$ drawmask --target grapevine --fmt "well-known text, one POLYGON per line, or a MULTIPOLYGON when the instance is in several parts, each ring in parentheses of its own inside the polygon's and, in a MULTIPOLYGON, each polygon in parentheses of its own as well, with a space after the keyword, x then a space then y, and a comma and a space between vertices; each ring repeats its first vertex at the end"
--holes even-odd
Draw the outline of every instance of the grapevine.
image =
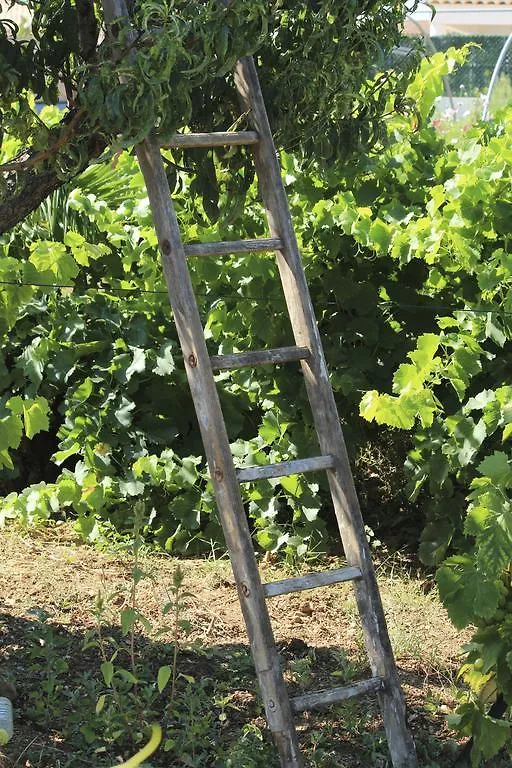
MULTIPOLYGON (((471 641, 464 646, 465 659, 460 674, 468 688, 458 696, 459 706, 448 722, 463 735, 471 737, 464 750, 475 768, 512 744, 512 462, 512 391, 509 368, 512 333, 511 316, 512 276, 510 245, 510 214, 512 210, 507 149, 510 145, 510 108, 493 124, 475 125, 450 142, 427 126, 392 150, 402 163, 396 174, 410 183, 402 211, 396 193, 392 204, 398 208, 400 221, 390 219, 385 206, 360 210, 357 230, 360 243, 392 256, 399 265, 422 265, 424 284, 413 299, 419 310, 429 299, 437 303, 437 317, 431 331, 418 333, 410 323, 403 329, 415 344, 392 377, 391 392, 370 390, 362 398, 359 411, 365 419, 393 428, 414 431, 408 462, 410 500, 424 502, 426 523, 418 552, 425 565, 435 567, 439 594, 456 628, 475 627, 471 641), (414 177, 421 183, 413 191, 414 177)), ((426 119, 441 88, 441 76, 449 74, 457 61, 464 61, 464 50, 435 55, 410 87, 426 119)), ((389 157, 385 184, 390 182, 389 157)))

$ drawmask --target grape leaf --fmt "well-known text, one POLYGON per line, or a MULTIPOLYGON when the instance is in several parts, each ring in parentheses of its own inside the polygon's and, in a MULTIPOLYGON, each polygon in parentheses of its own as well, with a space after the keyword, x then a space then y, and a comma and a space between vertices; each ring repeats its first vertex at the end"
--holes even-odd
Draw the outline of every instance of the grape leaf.
POLYGON ((480 572, 491 578, 497 578, 505 566, 512 561, 512 514, 509 503, 505 503, 501 514, 488 516, 486 526, 478 538, 477 562, 480 572))
POLYGON ((144 371, 146 363, 145 354, 144 350, 140 348, 136 347, 132 347, 133 357, 131 364, 127 368, 125 373, 127 382, 129 381, 135 373, 140 373, 144 371))
POLYGON ((167 342, 161 346, 160 353, 157 357, 155 366, 152 371, 159 376, 167 376, 172 374, 175 369, 175 365, 171 351, 173 347, 172 342, 167 342))
POLYGON ((428 565, 439 565, 444 556, 454 534, 454 525, 448 520, 435 520, 424 528, 421 539, 419 552, 422 562, 428 565))
POLYGON ((68 284, 78 273, 78 266, 71 254, 68 253, 64 244, 53 241, 40 240, 33 243, 30 245, 31 253, 29 260, 41 274, 42 279, 48 273, 56 279, 59 283, 68 284))
POLYGON ((455 626, 461 629, 474 622, 480 617, 489 618, 496 611, 501 595, 501 591, 498 584, 477 570, 471 556, 453 556, 444 562, 437 572, 436 577, 441 598, 455 626))
POLYGON ((49 429, 49 404, 45 398, 38 396, 34 401, 28 400, 24 401, 24 420, 26 435, 30 439, 40 431, 44 431, 49 429))
POLYGON ((507 742, 510 736, 512 724, 506 720, 498 720, 482 713, 473 723, 474 744, 472 752, 472 765, 479 765, 482 758, 487 760, 498 754, 498 753, 507 742))
POLYGON ((127 427, 131 426, 132 420, 132 412, 135 408, 135 403, 129 400, 123 396, 121 400, 121 405, 117 408, 115 412, 115 416, 118 421, 122 426, 127 427))
POLYGON ((14 469, 12 460, 9 454, 9 449, 13 449, 17 448, 21 440, 23 432, 22 422, 19 416, 13 413, 9 416, 0 419, 0 466, 4 466, 10 469, 14 469))
POLYGON ((478 470, 480 474, 489 477, 495 485, 509 488, 512 484, 512 470, 510 466, 507 454, 500 451, 494 451, 492 455, 486 457, 478 466, 478 470))

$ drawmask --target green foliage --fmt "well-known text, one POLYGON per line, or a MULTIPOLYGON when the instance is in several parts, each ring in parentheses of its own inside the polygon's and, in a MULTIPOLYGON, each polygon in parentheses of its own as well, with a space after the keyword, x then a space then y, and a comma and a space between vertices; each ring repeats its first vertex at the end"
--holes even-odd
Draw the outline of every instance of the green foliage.
MULTIPOLYGON (((39 211, 4 239, 0 268, 7 279, 14 264, 13 285, 1 285, 7 308, 3 315, 5 369, 0 384, 5 402, 14 396, 31 401, 44 397, 49 404, 49 428, 32 447, 25 438, 9 450, 13 467, 0 474, 5 497, 0 515, 30 524, 61 516, 74 516, 80 533, 91 541, 131 527, 134 501, 143 498, 151 513, 145 536, 171 552, 209 551, 223 541, 162 277, 146 194, 133 157, 122 153, 112 165, 92 166, 72 185, 57 192, 39 211)), ((368 222, 368 198, 372 193, 370 174, 380 167, 376 160, 365 160, 356 180, 331 172, 327 177, 290 155, 284 155, 285 177, 310 282, 348 440, 354 453, 374 434, 353 415, 361 389, 388 385, 390 373, 401 359, 403 343, 396 326, 409 324, 420 332, 430 332, 433 320, 404 308, 391 317, 387 306, 378 304, 381 293, 412 302, 423 276, 407 267, 407 277, 398 282, 396 262, 383 252, 376 262, 373 258, 373 241, 360 242, 368 222)), ((283 322, 285 307, 274 261, 266 254, 190 262, 211 353, 282 346, 292 342, 291 330, 283 322)), ((285 370, 238 371, 219 375, 221 399, 236 462, 243 465, 291 459, 315 452, 312 418, 299 371, 287 366, 285 370)), ((326 488, 314 478, 296 477, 244 486, 246 507, 259 547, 296 556, 316 547, 327 548, 326 488)), ((252 184, 247 209, 234 218, 226 187, 218 198, 221 216, 215 228, 209 223, 202 200, 188 193, 193 182, 180 170, 177 177, 176 205, 187 240, 211 240, 261 236, 265 216, 252 184)), ((385 218, 371 233, 380 240, 388 225, 385 218)), ((397 181, 406 196, 410 188, 397 181)))
MULTIPOLYGON (((63 178, 69 178, 86 163, 94 145, 130 146, 143 138, 155 126, 163 140, 178 129, 225 130, 239 122, 240 113, 230 75, 237 58, 257 52, 273 128, 280 146, 310 159, 319 156, 330 162, 342 160, 351 152, 376 146, 385 136, 381 117, 389 108, 400 111, 411 110, 411 102, 403 98, 408 71, 415 66, 416 56, 410 55, 402 67, 390 67, 386 57, 399 42, 406 8, 401 0, 370 0, 362 6, 354 0, 340 4, 334 0, 290 2, 283 0, 266 3, 256 0, 225 3, 208 0, 172 0, 156 3, 145 0, 131 4, 131 25, 121 20, 115 23, 115 36, 106 31, 100 9, 84 1, 79 10, 74 3, 51 0, 29 0, 23 3, 33 14, 31 38, 27 39, 11 21, 0 23, 0 135, 6 133, 37 153, 37 170, 55 166, 63 178), (64 83, 71 111, 57 126, 39 117, 33 107, 33 95, 47 105, 58 102, 58 82, 64 83), (384 73, 373 79, 377 69, 384 73)), ((223 161, 239 179, 230 183, 231 198, 242 196, 252 177, 243 155, 227 153, 223 161)), ((215 170, 211 160, 200 153, 186 164, 196 166, 196 191, 211 200, 215 170)), ((15 176, 8 178, 7 191, 15 189, 15 176)))
MULTIPOLYGON (((386 231, 386 249, 400 266, 417 262, 423 267, 424 281, 417 300, 418 308, 426 296, 437 303, 436 331, 418 335, 407 362, 398 367, 393 377, 392 394, 371 390, 364 395, 359 409, 363 418, 413 431, 414 444, 408 458, 411 499, 421 498, 428 507, 427 524, 422 535, 420 554, 426 564, 440 566, 437 572, 440 595, 456 627, 478 626, 474 641, 467 649, 469 660, 463 671, 472 691, 461 706, 453 722, 463 732, 474 736, 473 766, 495 755, 510 738, 510 723, 497 721, 487 714, 493 698, 488 695, 488 684, 493 684, 493 696, 503 694, 508 713, 512 700, 509 662, 509 640, 512 551, 512 473, 507 445, 511 435, 511 391, 507 359, 511 341, 510 218, 512 199, 508 182, 512 157, 510 138, 511 113, 506 113, 497 125, 477 125, 450 144, 441 142, 426 126, 393 149, 393 161, 401 161, 403 172, 408 174, 415 203, 386 231), (428 165, 430 172, 418 180, 417 169, 428 165)), ((382 212, 375 206, 369 214, 368 233, 373 229, 382 212)), ((436 78, 447 70, 435 65, 436 78)), ((425 104, 430 107, 435 88, 425 104)))
MULTIPOLYGON (((506 41, 506 36, 495 36, 472 34, 470 39, 471 47, 469 54, 463 65, 455 70, 450 77, 450 83, 453 93, 473 97, 478 97, 487 92, 490 80, 499 55, 506 41)), ((463 41, 467 42, 468 38, 459 34, 437 36, 435 42, 436 50, 441 51, 446 51, 450 48, 460 46, 463 41)), ((508 81, 510 74, 510 67, 506 62, 503 68, 503 80, 508 81)), ((500 101, 501 105, 511 103, 506 101, 500 101)))
MULTIPOLYGON (((119 592, 109 596, 98 594, 96 602, 96 628, 90 632, 84 643, 84 651, 93 648, 98 649, 100 660, 99 669, 107 690, 98 696, 95 707, 95 725, 89 722, 80 729, 88 745, 101 738, 113 744, 129 737, 136 745, 141 739, 141 729, 150 725, 150 720, 156 717, 155 706, 170 683, 170 687, 163 714, 165 721, 173 719, 176 706, 176 689, 179 677, 187 677, 178 672, 178 653, 191 624, 184 617, 186 599, 192 596, 183 589, 184 576, 179 566, 173 574, 171 586, 167 589, 168 602, 162 606, 162 614, 170 619, 170 623, 158 631, 158 635, 169 634, 172 640, 172 665, 161 665, 156 676, 156 683, 147 679, 147 673, 138 644, 139 633, 143 631, 150 636, 155 634, 150 620, 141 612, 138 599, 140 586, 144 581, 154 582, 152 573, 141 569, 140 552, 143 542, 141 535, 144 516, 144 507, 139 501, 135 506, 134 534, 132 544, 132 578, 128 594, 123 597, 121 611, 116 610, 115 604, 119 602, 119 592), (112 623, 118 623, 121 631, 121 641, 106 633, 106 626, 110 632, 112 623), (128 664, 122 663, 123 656, 127 656, 128 664), (140 723, 143 706, 144 722, 140 723)), ((166 738, 163 744, 164 751, 170 752, 176 744, 176 739, 166 738)), ((191 690, 195 679, 188 678, 187 683, 191 690)), ((187 732, 187 738, 193 739, 193 735, 187 732)))

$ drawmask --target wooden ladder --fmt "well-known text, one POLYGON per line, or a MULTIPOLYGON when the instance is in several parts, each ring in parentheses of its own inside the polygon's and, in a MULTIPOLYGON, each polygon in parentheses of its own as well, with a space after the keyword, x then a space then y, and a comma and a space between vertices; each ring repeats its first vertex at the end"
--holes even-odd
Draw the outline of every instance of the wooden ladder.
MULTIPOLYGON (((344 441, 282 179, 281 172, 253 58, 247 57, 236 63, 235 82, 244 112, 248 113, 253 131, 177 135, 166 146, 187 148, 244 145, 251 145, 271 235, 264 239, 185 245, 182 241, 158 143, 152 135, 136 147, 136 154, 145 180, 161 254, 166 282, 221 520, 247 630, 268 724, 275 740, 282 768, 300 768, 304 765, 299 748, 293 714, 365 694, 377 693, 394 768, 416 768, 417 762, 414 743, 407 728, 405 708, 376 579, 344 441), (289 698, 284 681, 266 601, 269 597, 347 581, 352 581, 373 677, 347 686, 289 698), (326 471, 348 567, 262 585, 239 484, 318 470, 326 471), (254 252, 275 251, 296 346, 209 357, 187 264, 187 257, 254 252), (266 364, 280 364, 300 360, 322 455, 280 463, 235 469, 213 372, 266 364)), ((123 0, 104 0, 105 16, 110 22, 126 14, 123 0)))

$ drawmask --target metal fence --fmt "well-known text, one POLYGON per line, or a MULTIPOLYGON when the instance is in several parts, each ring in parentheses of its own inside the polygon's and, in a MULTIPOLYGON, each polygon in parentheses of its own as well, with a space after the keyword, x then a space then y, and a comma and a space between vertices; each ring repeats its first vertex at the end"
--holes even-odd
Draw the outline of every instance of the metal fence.
MULTIPOLYGON (((473 44, 465 63, 452 74, 449 79, 452 92, 455 97, 477 97, 487 92, 492 74, 496 63, 507 38, 495 36, 475 36, 469 37, 457 35, 458 36, 445 36, 432 38, 432 42, 438 51, 445 51, 452 47, 460 48, 467 43, 473 44)), ((497 93, 505 101, 512 97, 512 53, 506 57, 501 70, 501 80, 497 93)))

